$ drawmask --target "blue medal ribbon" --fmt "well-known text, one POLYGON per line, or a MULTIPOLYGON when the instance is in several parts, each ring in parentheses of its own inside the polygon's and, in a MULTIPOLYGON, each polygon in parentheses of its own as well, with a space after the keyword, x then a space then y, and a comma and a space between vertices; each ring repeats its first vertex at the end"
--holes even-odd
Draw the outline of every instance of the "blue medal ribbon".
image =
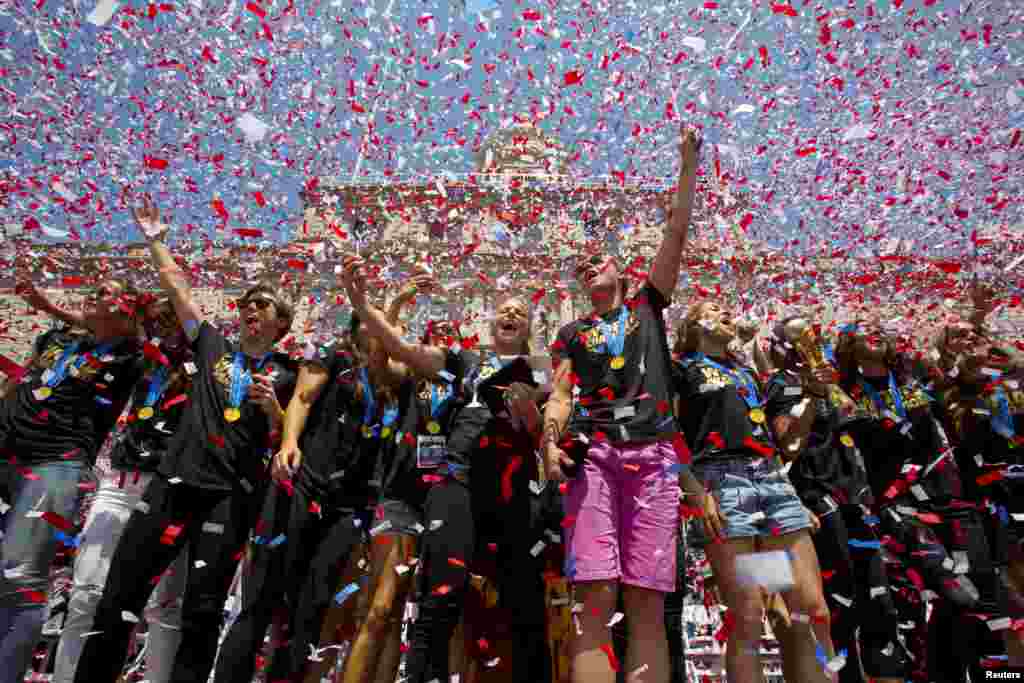
MULTIPOLYGON (((239 351, 234 353, 231 383, 229 394, 229 408, 238 409, 248 388, 252 383, 252 376, 247 367, 246 360, 246 354, 239 351)), ((270 354, 266 354, 257 362, 256 367, 257 370, 262 368, 270 354)))
MULTIPOLYGON (((58 361, 51 369, 51 374, 45 385, 52 389, 62 383, 69 373, 68 363, 70 358, 80 348, 80 342, 76 341, 65 349, 58 361)), ((87 352, 78 357, 71 366, 76 372, 92 357, 101 357, 107 354, 113 347, 114 343, 106 342, 96 347, 92 352, 87 352)))
POLYGON ((991 417, 990 423, 993 431, 997 434, 1009 440, 1014 440, 1016 433, 1013 418, 1010 413, 1009 400, 1004 387, 1001 385, 996 387, 993 393, 994 410, 991 417))
POLYGON ((364 411, 363 424, 368 427, 372 424, 376 414, 376 403, 374 391, 369 381, 368 370, 364 367, 360 369, 360 382, 363 388, 364 402, 364 411))
MULTIPOLYGON (((891 371, 888 376, 889 387, 888 392, 892 396, 896 415, 902 420, 907 419, 907 412, 904 406, 900 390, 896 383, 894 375, 891 371)), ((861 378, 857 381, 861 387, 873 402, 880 415, 887 413, 889 409, 883 398, 871 383, 861 378)))
POLYGON ((161 398, 167 386, 167 380, 169 375, 169 371, 166 366, 160 365, 153 373, 150 379, 147 395, 144 406, 151 407, 161 398))
POLYGON ((730 377, 736 386, 740 387, 745 390, 739 392, 748 408, 752 410, 761 406, 762 402, 759 396, 756 382, 753 379, 745 370, 739 368, 733 369, 725 367, 713 360, 702 354, 698 353, 691 356, 693 361, 706 364, 716 369, 730 377))
POLYGON ((614 358, 622 356, 624 350, 626 325, 629 314, 629 309, 623 305, 616 323, 608 323, 599 317, 597 321, 598 326, 602 333, 605 340, 605 348, 608 354, 614 358), (614 327, 617 323, 617 329, 614 327))
POLYGON ((445 388, 444 393, 441 392, 436 384, 431 384, 431 418, 437 420, 438 416, 451 399, 454 394, 450 386, 445 388))
POLYGON ((68 362, 71 356, 76 352, 80 345, 80 342, 75 342, 64 350, 57 362, 50 369, 50 375, 45 385, 51 388, 58 386, 65 378, 68 372, 68 362))

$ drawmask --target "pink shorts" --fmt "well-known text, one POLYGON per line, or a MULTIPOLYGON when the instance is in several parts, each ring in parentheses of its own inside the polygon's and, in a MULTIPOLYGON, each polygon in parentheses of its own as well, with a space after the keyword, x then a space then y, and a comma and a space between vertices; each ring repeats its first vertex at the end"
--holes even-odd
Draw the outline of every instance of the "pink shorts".
POLYGON ((565 501, 565 515, 575 522, 568 526, 566 538, 566 575, 574 582, 618 580, 625 584, 667 593, 674 592, 676 581, 676 546, 679 522, 679 494, 678 475, 669 471, 677 459, 672 443, 667 441, 638 445, 615 445, 596 441, 591 443, 576 478, 570 481, 565 501))

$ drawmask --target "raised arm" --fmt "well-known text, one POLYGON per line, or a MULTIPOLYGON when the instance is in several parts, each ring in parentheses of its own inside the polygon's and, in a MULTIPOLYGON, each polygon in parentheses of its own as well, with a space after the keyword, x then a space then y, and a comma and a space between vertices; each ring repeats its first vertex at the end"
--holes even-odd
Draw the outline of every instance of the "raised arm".
POLYGON ((437 284, 429 274, 423 273, 418 273, 409 278, 403 285, 401 289, 389 306, 387 313, 387 319, 393 325, 401 325, 400 317, 403 308, 413 302, 419 294, 434 292, 437 288, 437 284))
POLYGON ((277 481, 284 481, 290 479, 298 469, 302 460, 302 454, 297 443, 305 428, 312 406, 318 398, 328 380, 328 372, 324 367, 313 363, 306 363, 300 368, 295 389, 284 415, 282 440, 280 451, 275 455, 272 466, 272 476, 277 481))
POLYGON ((161 283, 170 300, 182 326, 191 340, 197 334, 202 315, 192 297, 187 277, 175 261, 170 251, 161 240, 169 228, 161 222, 159 210, 147 201, 142 207, 134 209, 134 217, 149 244, 153 265, 157 269, 161 283))
POLYGON ((445 369, 446 363, 446 352, 440 348, 418 344, 410 344, 403 339, 401 330, 389 320, 387 314, 368 303, 366 296, 366 282, 363 259, 353 256, 346 256, 343 263, 343 282, 351 304, 369 333, 378 339, 392 358, 410 367, 419 375, 432 378, 445 369))
POLYGON ((543 431, 540 450, 544 457, 544 463, 548 479, 558 482, 566 478, 564 468, 571 467, 574 463, 560 447, 559 442, 568 425, 573 406, 572 363, 570 359, 564 358, 555 365, 552 382, 552 390, 544 410, 543 431))
POLYGON ((69 325, 88 328, 85 318, 80 312, 67 311, 58 306, 31 282, 26 280, 16 284, 15 293, 22 298, 25 303, 38 311, 57 319, 69 325))
POLYGON ((693 130, 686 130, 682 133, 680 146, 681 164, 677 192, 669 218, 668 225, 649 275, 650 282, 659 290, 666 300, 670 300, 678 281, 682 258, 687 242, 695 194, 697 157, 701 144, 699 137, 693 130))

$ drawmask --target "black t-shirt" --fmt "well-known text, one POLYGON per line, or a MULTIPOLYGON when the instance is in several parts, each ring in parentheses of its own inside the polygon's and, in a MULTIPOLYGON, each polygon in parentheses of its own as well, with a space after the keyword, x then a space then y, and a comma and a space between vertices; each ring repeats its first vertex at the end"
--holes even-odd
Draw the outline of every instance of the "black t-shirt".
MULTIPOLYGON (((837 504, 868 504, 872 502, 863 460, 850 433, 846 421, 841 420, 839 412, 827 399, 811 397, 811 403, 806 409, 816 412, 804 447, 790 468, 789 477, 802 499, 813 511, 820 512, 824 496, 831 496, 837 504)), ((790 411, 805 398, 800 377, 792 372, 779 371, 770 378, 766 391, 766 412, 770 425, 776 417, 790 415, 790 411)))
POLYGON ((877 504, 899 503, 939 509, 953 499, 961 497, 962 489, 958 468, 948 449, 949 445, 941 426, 933 413, 931 399, 916 381, 894 384, 895 390, 891 389, 889 378, 866 378, 845 388, 857 406, 848 430, 864 458, 870 485, 877 504), (906 419, 900 417, 896 394, 902 404, 906 419), (884 405, 878 406, 872 397, 869 386, 884 405))
MULTIPOLYGON (((1005 403, 1001 401, 998 392, 961 382, 952 387, 942 397, 945 421, 955 446, 955 451, 963 482, 964 498, 977 501, 987 497, 1006 507, 1009 514, 1024 515, 1024 472, 1013 472, 1009 478, 998 473, 1008 466, 1024 466, 1024 444, 1012 445, 1024 435, 1024 395, 1020 380, 998 383, 1005 403), (1001 429, 1000 413, 1012 426, 1011 430, 1001 429)), ((1015 521, 1017 526, 1024 522, 1023 518, 1015 521)))
POLYGON ((35 348, 38 360, 0 405, 0 445, 20 462, 34 464, 56 461, 94 461, 100 447, 123 409, 126 397, 142 372, 141 347, 136 339, 124 338, 106 343, 98 343, 92 335, 62 331, 49 331, 36 339, 35 348), (53 376, 61 371, 61 365, 67 373, 59 384, 53 376))
MULTIPOLYGON (((262 408, 244 396, 237 408, 240 414, 236 421, 227 421, 224 410, 232 406, 229 402, 236 355, 240 350, 208 322, 204 320, 192 345, 197 371, 193 378, 178 431, 172 438, 159 469, 162 475, 189 485, 211 490, 230 491, 239 486, 245 493, 252 493, 263 480, 272 450, 269 443, 269 422, 262 408)), ((285 406, 295 383, 295 365, 287 355, 274 352, 261 361, 242 355, 243 369, 253 374, 272 374, 279 402, 285 406)))
POLYGON ((561 328, 552 350, 555 364, 565 359, 571 360, 573 371, 578 378, 579 410, 575 410, 569 426, 569 432, 589 434, 604 433, 610 442, 626 442, 670 437, 676 430, 672 407, 671 362, 663 313, 668 302, 657 288, 648 282, 634 299, 603 315, 575 321, 561 328), (621 333, 625 336, 621 355, 611 346, 621 333))
POLYGON ((154 361, 148 362, 144 375, 136 384, 132 392, 130 411, 126 418, 127 424, 111 452, 111 463, 116 468, 143 471, 156 471, 173 436, 177 431, 188 402, 192 378, 199 370, 190 349, 167 365, 154 361), (152 393, 155 400, 149 400, 152 393))
POLYGON ((754 403, 760 406, 760 413, 752 411, 741 393, 742 387, 736 383, 734 377, 744 378, 756 384, 756 375, 749 369, 737 367, 728 359, 708 359, 699 355, 692 355, 672 364, 676 390, 680 397, 680 427, 693 453, 694 464, 711 457, 763 457, 774 452, 774 444, 767 422, 762 399, 756 388, 754 403), (714 363, 732 372, 733 376, 717 368, 714 363))

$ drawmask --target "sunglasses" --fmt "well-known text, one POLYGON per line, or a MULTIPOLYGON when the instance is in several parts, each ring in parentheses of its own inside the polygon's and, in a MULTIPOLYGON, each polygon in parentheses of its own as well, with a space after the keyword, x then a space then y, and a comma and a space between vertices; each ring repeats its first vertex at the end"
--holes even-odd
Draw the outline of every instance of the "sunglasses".
POLYGON ((240 310, 247 308, 251 304, 255 304, 258 310, 262 311, 273 305, 276 307, 276 302, 270 299, 264 298, 251 298, 249 299, 242 299, 238 300, 237 305, 240 310))

